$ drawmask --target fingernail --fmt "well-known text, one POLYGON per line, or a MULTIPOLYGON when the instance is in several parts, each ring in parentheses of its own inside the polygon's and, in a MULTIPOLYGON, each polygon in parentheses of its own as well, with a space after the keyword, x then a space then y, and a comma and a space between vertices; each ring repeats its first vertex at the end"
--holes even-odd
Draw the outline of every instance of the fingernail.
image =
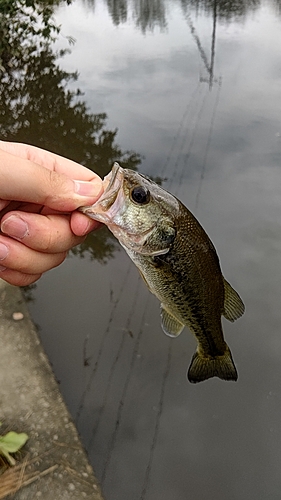
POLYGON ((5 259, 7 256, 9 251, 7 246, 5 244, 1 243, 0 244, 0 261, 5 259))
POLYGON ((23 239, 28 233, 28 227, 27 223, 23 219, 18 216, 14 215, 12 215, 6 219, 2 222, 1 227, 2 232, 14 238, 21 239, 23 239))
POLYGON ((5 269, 6 271, 6 267, 0 265, 0 272, 4 271, 5 269))
POLYGON ((102 181, 98 179, 93 182, 89 182, 77 180, 74 180, 75 190, 75 192, 81 196, 90 197, 95 197, 99 195, 102 189, 102 181))

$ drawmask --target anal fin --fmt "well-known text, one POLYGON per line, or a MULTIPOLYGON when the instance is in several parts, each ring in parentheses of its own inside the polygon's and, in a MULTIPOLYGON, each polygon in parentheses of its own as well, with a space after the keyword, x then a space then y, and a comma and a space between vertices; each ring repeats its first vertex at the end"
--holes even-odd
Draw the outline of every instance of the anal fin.
POLYGON ((161 325, 164 332, 167 336, 172 337, 176 337, 181 333, 184 328, 185 325, 182 323, 176 318, 170 312, 166 310, 163 304, 161 304, 161 325))

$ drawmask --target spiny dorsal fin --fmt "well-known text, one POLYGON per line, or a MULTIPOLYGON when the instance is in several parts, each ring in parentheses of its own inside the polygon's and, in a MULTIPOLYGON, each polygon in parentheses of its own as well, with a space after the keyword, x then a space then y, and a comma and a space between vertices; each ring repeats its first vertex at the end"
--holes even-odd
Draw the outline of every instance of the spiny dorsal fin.
POLYGON ((171 337, 177 337, 182 331, 185 325, 183 324, 177 319, 169 312, 166 310, 163 304, 161 304, 161 325, 163 330, 165 334, 171 337))
POLYGON ((239 295, 224 278, 224 292, 225 296, 224 301, 224 307, 223 316, 229 321, 233 322, 244 314, 245 308, 243 301, 239 295))

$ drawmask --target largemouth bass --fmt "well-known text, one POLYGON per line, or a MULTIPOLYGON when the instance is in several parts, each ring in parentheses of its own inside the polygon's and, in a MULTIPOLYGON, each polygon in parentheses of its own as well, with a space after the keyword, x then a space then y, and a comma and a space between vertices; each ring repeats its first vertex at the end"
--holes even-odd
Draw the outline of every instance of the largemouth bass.
POLYGON ((216 376, 225 380, 237 380, 237 373, 230 350, 224 339, 221 321, 222 314, 227 320, 234 321, 244 313, 244 305, 239 295, 223 277, 215 248, 201 225, 188 209, 175 197, 145 176, 128 169, 123 169, 116 162, 111 171, 104 179, 104 193, 94 205, 80 208, 83 213, 96 220, 106 224, 119 241, 139 270, 149 289, 161 301, 161 320, 164 333, 171 337, 177 337, 186 325, 196 337, 198 345, 187 373, 189 381, 195 383, 216 376))

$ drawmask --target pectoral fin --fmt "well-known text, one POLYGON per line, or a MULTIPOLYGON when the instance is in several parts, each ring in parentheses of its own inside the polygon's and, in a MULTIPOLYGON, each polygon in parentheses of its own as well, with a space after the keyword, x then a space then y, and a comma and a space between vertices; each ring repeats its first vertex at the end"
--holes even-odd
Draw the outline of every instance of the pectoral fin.
POLYGON ((237 319, 242 316, 245 310, 245 307, 243 302, 239 295, 224 278, 224 296, 225 294, 224 303, 224 309, 222 314, 229 321, 233 322, 237 319))
POLYGON ((164 333, 170 337, 177 337, 182 331, 185 325, 175 318, 171 313, 167 311, 163 305, 162 303, 161 306, 161 325, 164 332, 164 333))

